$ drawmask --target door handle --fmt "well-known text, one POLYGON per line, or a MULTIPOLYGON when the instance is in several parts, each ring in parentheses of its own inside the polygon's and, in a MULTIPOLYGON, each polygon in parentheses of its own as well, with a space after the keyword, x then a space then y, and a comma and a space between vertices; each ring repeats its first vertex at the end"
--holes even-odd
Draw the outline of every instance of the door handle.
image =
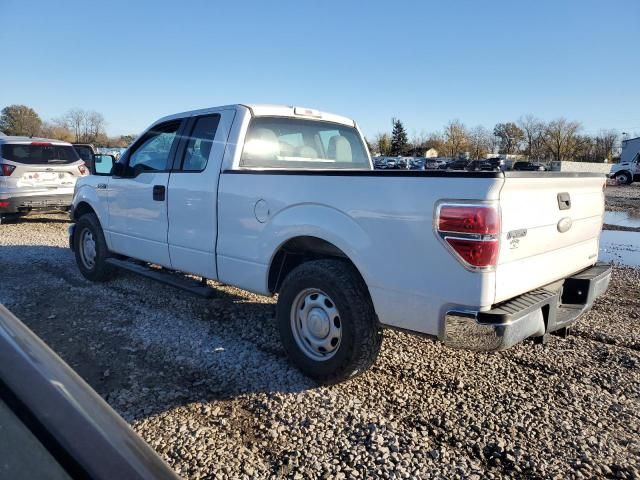
POLYGON ((153 188, 153 200, 156 201, 164 201, 165 197, 166 189, 164 185, 154 185, 153 188))

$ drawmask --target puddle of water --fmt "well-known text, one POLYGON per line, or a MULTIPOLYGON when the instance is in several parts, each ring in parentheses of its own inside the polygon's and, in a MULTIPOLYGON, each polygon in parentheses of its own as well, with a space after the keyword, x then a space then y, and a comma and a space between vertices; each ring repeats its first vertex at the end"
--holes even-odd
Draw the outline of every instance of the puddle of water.
POLYGON ((605 230, 601 232, 600 245, 599 260, 610 263, 616 263, 631 266, 640 267, 640 232, 614 231, 605 230))
POLYGON ((640 216, 632 216, 629 212, 617 211, 605 211, 604 218, 604 223, 612 225, 627 227, 635 227, 640 228, 640 216))

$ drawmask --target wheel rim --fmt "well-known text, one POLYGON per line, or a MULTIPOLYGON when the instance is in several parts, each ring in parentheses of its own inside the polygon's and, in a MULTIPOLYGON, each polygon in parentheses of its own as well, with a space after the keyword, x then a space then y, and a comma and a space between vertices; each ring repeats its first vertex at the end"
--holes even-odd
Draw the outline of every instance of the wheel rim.
POLYGON ((617 182, 620 183, 626 183, 627 181, 627 175, 625 174, 619 174, 616 178, 617 182))
POLYGON ((96 243, 92 232, 88 229, 84 229, 81 234, 79 245, 80 255, 82 262, 87 269, 93 269, 95 265, 96 255, 96 243))
POLYGON ((308 357, 317 361, 325 361, 333 357, 340 347, 342 335, 342 326, 339 312, 332 299, 319 289, 305 289, 297 295, 292 305, 291 314, 291 328, 295 341, 302 352, 308 357))

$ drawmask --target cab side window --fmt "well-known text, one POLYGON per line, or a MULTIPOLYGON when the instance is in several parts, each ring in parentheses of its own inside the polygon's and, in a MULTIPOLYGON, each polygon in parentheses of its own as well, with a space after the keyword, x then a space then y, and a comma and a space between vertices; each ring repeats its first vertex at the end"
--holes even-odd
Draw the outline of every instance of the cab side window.
POLYGON ((220 119, 220 115, 213 115, 203 116, 196 119, 188 136, 188 140, 184 151, 182 165, 182 171, 192 172, 203 171, 207 164, 208 160, 214 141, 216 132, 220 119))
POLYGON ((142 172, 147 171, 151 172, 164 171, 168 170, 168 161, 172 146, 176 138, 177 132, 180 126, 180 121, 173 121, 153 127, 150 131, 146 133, 140 141, 134 148, 129 157, 129 167, 136 172, 142 172))

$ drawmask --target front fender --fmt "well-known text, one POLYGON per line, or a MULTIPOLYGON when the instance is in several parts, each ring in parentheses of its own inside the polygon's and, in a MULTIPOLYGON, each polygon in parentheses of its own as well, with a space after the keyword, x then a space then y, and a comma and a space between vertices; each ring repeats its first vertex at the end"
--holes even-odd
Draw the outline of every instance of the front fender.
POLYGON ((99 196, 95 188, 91 185, 80 185, 74 193, 72 204, 74 212, 82 202, 86 203, 94 210, 103 228, 107 227, 108 212, 106 203, 99 196))

